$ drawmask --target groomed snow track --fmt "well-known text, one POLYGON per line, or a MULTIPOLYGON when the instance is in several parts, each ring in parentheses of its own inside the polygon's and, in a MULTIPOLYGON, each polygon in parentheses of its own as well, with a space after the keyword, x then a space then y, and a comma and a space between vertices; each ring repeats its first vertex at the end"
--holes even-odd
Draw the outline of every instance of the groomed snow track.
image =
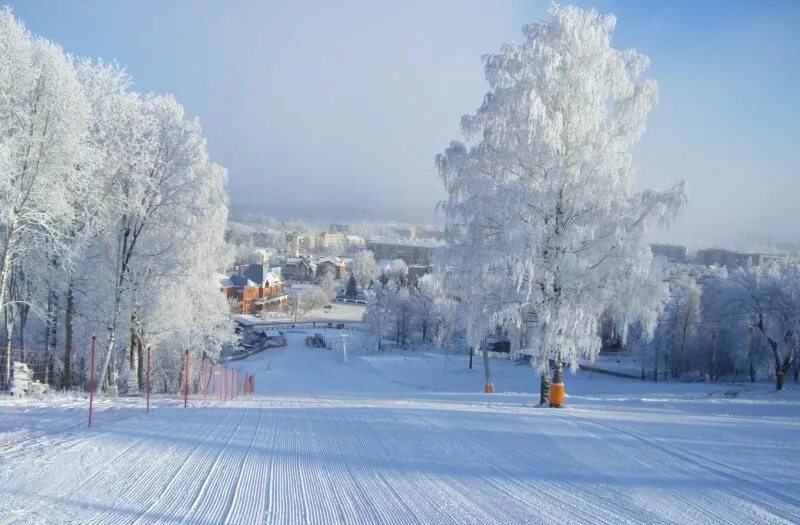
MULTIPOLYGON (((259 395, 220 405, 160 408, 150 415, 105 422, 99 417, 96 428, 38 438, 24 447, 0 453, 0 523, 163 524, 255 524, 345 523, 350 524, 580 523, 603 524, 648 523, 800 523, 800 494, 790 472, 782 479, 751 473, 693 450, 706 450, 701 444, 732 448, 732 454, 760 436, 749 431, 756 421, 688 414, 646 413, 639 409, 603 410, 592 405, 561 410, 539 410, 520 403, 487 403, 488 397, 385 390, 355 394, 324 393, 335 353, 317 354, 312 362, 297 358, 312 350, 288 349, 251 363, 255 369, 275 373, 272 385, 281 385, 280 372, 306 373, 310 393, 259 395), (677 423, 688 429, 708 427, 712 432, 683 439, 657 435, 666 424, 674 431, 677 423), (737 429, 748 439, 736 438, 737 429)), ((787 468, 796 468, 797 421, 772 421, 774 440, 755 450, 770 464, 789 451, 795 458, 787 468)), ((355 390, 375 390, 383 379, 356 364, 342 372, 355 390)))

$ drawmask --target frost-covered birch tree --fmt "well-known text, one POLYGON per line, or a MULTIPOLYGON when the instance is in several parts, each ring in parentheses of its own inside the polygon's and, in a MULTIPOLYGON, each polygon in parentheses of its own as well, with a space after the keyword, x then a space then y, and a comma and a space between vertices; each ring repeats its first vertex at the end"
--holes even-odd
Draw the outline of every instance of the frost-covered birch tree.
POLYGON ((462 291, 471 288, 477 315, 490 318, 479 323, 486 328, 498 325, 509 331, 525 330, 535 334, 538 357, 532 361, 546 379, 551 360, 556 366, 554 381, 563 382, 562 367, 577 368, 579 358, 594 359, 601 345, 597 324, 602 313, 613 304, 630 324, 644 315, 640 308, 648 301, 636 300, 638 287, 630 284, 653 280, 652 254, 643 237, 648 225, 669 221, 686 200, 683 183, 665 191, 632 191, 633 164, 630 150, 644 133, 646 117, 658 98, 655 81, 641 79, 650 61, 632 49, 619 51, 611 46, 611 34, 617 20, 594 11, 553 5, 549 11, 551 19, 525 26, 523 42, 504 45, 499 53, 484 57, 486 78, 491 88, 475 114, 462 117, 462 129, 467 142, 454 141, 435 161, 449 197, 443 205, 447 222, 449 264, 465 277, 457 281, 462 291))
POLYGON ((130 334, 129 354, 132 369, 140 363, 143 338, 164 345, 164 355, 177 348, 213 356, 232 333, 225 316, 227 305, 215 283, 215 271, 224 267, 228 250, 223 241, 227 209, 225 170, 209 161, 197 119, 187 119, 180 104, 171 95, 143 95, 130 91, 130 79, 120 66, 70 58, 56 44, 30 34, 7 8, 0 10, 0 316, 3 320, 4 352, 0 368, 3 383, 7 383, 15 326, 20 331, 16 341, 24 349, 30 317, 36 318, 36 343, 45 346, 48 362, 44 380, 52 385, 61 368, 61 386, 71 388, 73 348, 87 349, 91 333, 108 333, 98 373, 107 381, 109 365, 122 355, 116 344, 119 333, 130 334), (54 357, 63 327, 63 367, 54 357))
MULTIPOLYGON (((0 229, 2 233, 2 251, 0 255, 0 316, 13 321, 19 300, 9 301, 9 287, 12 274, 22 261, 33 254, 47 254, 54 267, 59 268, 69 247, 67 235, 78 218, 74 196, 83 193, 85 187, 91 183, 86 166, 92 159, 88 139, 89 107, 69 58, 54 43, 32 36, 6 7, 0 11, 0 229)), ((8 380, 13 322, 7 322, 5 327, 7 343, 3 374, 6 385, 8 380)))
POLYGON ((186 210, 193 206, 190 190, 196 181, 196 167, 205 162, 204 144, 197 121, 185 120, 183 108, 173 97, 154 95, 143 97, 130 93, 120 103, 114 124, 117 128, 107 157, 113 165, 106 167, 108 197, 113 203, 113 220, 104 239, 110 280, 107 284, 113 292, 111 303, 107 311, 106 324, 108 331, 100 368, 100 377, 105 374, 113 357, 124 299, 134 293, 137 286, 136 276, 144 276, 143 267, 156 261, 157 256, 166 254, 183 233, 175 229, 186 210), (140 273, 132 271, 138 264, 140 273))

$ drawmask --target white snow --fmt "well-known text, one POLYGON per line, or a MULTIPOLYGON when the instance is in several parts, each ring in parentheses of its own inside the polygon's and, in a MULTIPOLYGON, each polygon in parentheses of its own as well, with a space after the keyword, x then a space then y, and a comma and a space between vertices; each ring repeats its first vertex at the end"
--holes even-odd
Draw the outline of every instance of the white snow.
POLYGON ((85 429, 85 400, 68 396, 44 400, 0 398, 0 523, 613 523, 795 523, 800 521, 800 454, 800 392, 770 393, 770 385, 656 384, 583 373, 567 376, 568 409, 535 409, 537 381, 530 367, 507 361, 493 361, 496 395, 482 395, 483 369, 466 370, 466 355, 457 355, 444 362, 442 353, 404 350, 365 353, 355 333, 348 344, 349 364, 344 364, 337 344, 331 351, 303 346, 304 333, 289 333, 289 347, 265 351, 239 363, 244 371, 257 373, 256 396, 184 409, 171 400, 156 398, 157 409, 146 416, 138 399, 101 400, 93 429, 85 429))

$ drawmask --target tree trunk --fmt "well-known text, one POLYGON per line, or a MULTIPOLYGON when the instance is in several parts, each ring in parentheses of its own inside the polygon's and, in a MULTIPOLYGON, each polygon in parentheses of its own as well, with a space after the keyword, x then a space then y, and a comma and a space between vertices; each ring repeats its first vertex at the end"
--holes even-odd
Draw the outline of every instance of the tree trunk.
POLYGON ((66 294, 66 299, 64 353, 64 369, 62 383, 63 389, 71 389, 72 385, 72 364, 73 340, 74 295, 72 278, 69 279, 66 294))
POLYGON ((137 347, 137 385, 140 391, 144 391, 145 386, 144 367, 144 350, 143 345, 142 334, 140 333, 137 339, 138 344, 137 347))
POLYGON ((117 309, 113 317, 112 323, 108 328, 106 343, 106 347, 101 361, 100 368, 97 373, 101 382, 105 382, 109 371, 109 367, 115 346, 115 337, 114 332, 116 328, 120 305, 118 303, 115 308, 117 309))
POLYGON ((553 383, 559 384, 563 384, 563 363, 561 360, 557 360, 555 364, 555 368, 553 380, 553 383))
POLYGON ((6 389, 10 389, 11 367, 12 359, 11 361, 13 332, 13 308, 11 317, 8 314, 8 310, 7 308, 5 313, 6 317, 6 324, 5 322, 6 330, 6 363, 4 383, 6 389))
POLYGON ((131 377, 135 377, 137 382, 137 387, 140 391, 142 387, 140 364, 141 366, 140 351, 141 342, 139 340, 140 334, 139 325, 137 321, 137 316, 134 312, 131 317, 130 338, 130 343, 128 361, 131 377))
POLYGON ((784 388, 784 383, 785 375, 782 370, 780 367, 776 369, 776 390, 781 392, 784 388))
POLYGON ((5 303, 8 291, 10 267, 10 261, 12 252, 11 247, 13 240, 12 234, 13 229, 8 228, 6 234, 2 264, 2 274, 0 277, 0 310, 4 315, 6 330, 6 353, 4 361, 4 368, 2 371, 2 384, 7 390, 10 386, 11 364, 11 344, 12 331, 9 327, 8 318, 8 308, 5 303))
POLYGON ((3 328, 5 332, 5 344, 3 346, 3 355, 2 362, 0 362, 0 370, 1 374, 0 381, 0 387, 3 389, 8 389, 10 380, 10 353, 8 350, 7 346, 9 335, 6 328, 8 323, 7 322, 8 314, 6 309, 3 309, 3 313, 4 319, 3 328))
POLYGON ((484 348, 483 351, 483 360, 485 376, 485 393, 493 393, 494 389, 491 376, 490 366, 488 353, 488 349, 484 348))
POLYGON ((473 368, 473 358, 474 350, 472 346, 470 346, 469 351, 470 349, 469 356, 469 367, 468 367, 471 371, 473 368))
POLYGON ((540 383, 540 406, 545 407, 549 406, 550 400, 550 378, 549 361, 545 363, 545 369, 540 371, 541 376, 540 383))
POLYGON ((58 296, 57 291, 50 291, 52 302, 48 301, 48 306, 50 309, 48 312, 48 330, 49 340, 46 344, 46 352, 47 370, 45 380, 46 383, 52 385, 54 381, 54 355, 57 344, 57 334, 58 296))

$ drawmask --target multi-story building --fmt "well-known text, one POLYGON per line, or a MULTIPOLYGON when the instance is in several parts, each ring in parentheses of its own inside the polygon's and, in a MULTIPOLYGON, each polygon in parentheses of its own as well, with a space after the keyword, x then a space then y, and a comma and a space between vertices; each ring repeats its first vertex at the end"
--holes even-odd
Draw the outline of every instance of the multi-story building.
POLYGON ((285 233, 285 243, 287 252, 288 252, 295 257, 298 257, 302 254, 307 254, 316 248, 317 242, 316 243, 317 238, 312 234, 295 232, 285 233))
POLYGON ((680 245, 658 244, 652 244, 650 245, 653 255, 665 257, 669 262, 686 262, 688 257, 687 247, 680 245))
POLYGON ((730 269, 751 266, 760 266, 773 261, 778 261, 785 260, 787 256, 780 254, 752 253, 738 252, 724 249, 714 248, 697 250, 695 257, 695 263, 710 266, 724 266, 730 269))
POLYGON ((392 238, 372 237, 367 242, 367 249, 372 251, 376 260, 387 259, 401 259, 409 265, 418 265, 427 266, 433 263, 434 253, 443 246, 442 242, 434 240, 413 239, 401 238, 392 238))
POLYGON ((349 247, 362 248, 366 245, 366 241, 361 237, 353 235, 347 235, 345 238, 346 245, 349 247))
POLYGON ((253 314, 263 310, 270 310, 275 309, 285 304, 288 296, 284 293, 282 278, 269 271, 269 267, 262 264, 251 264, 244 268, 240 269, 240 273, 220 280, 221 291, 229 298, 239 301, 239 313, 253 314))
POLYGON ((326 249, 335 246, 344 246, 345 242, 345 235, 340 232, 323 232, 318 235, 317 240, 317 247, 321 249, 326 249))
POLYGON ((318 278, 324 277, 328 273, 334 276, 335 279, 341 279, 346 271, 346 266, 342 259, 338 257, 324 257, 317 260, 316 264, 317 266, 316 274, 318 278))

